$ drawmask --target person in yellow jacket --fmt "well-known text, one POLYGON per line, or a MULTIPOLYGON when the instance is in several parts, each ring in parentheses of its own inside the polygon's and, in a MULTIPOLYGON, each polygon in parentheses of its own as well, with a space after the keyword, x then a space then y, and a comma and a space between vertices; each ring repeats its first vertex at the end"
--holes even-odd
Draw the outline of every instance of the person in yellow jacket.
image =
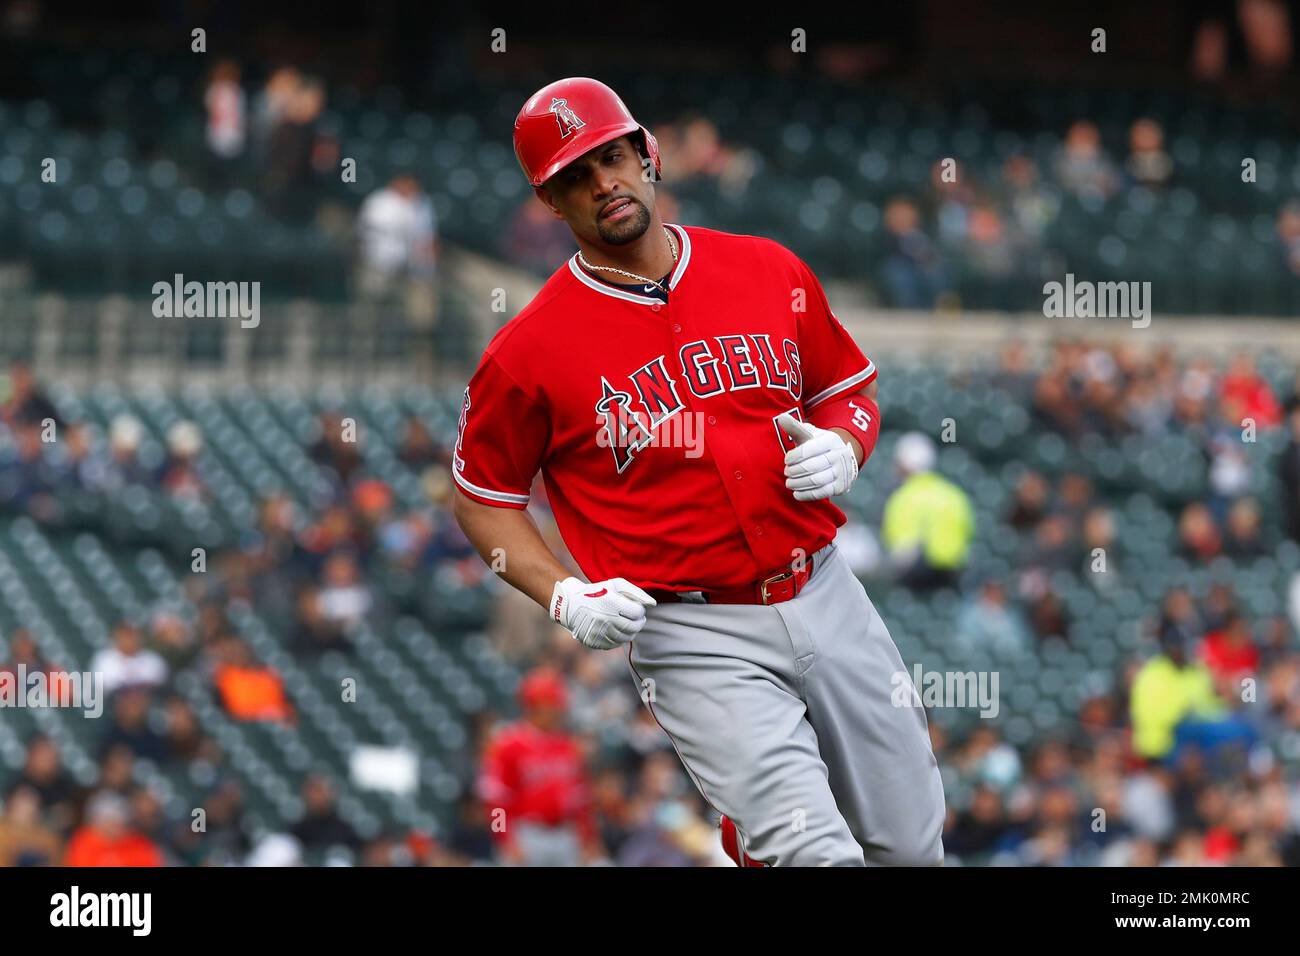
POLYGON ((905 479, 886 501, 882 524, 883 543, 904 584, 921 589, 955 586, 958 575, 966 563, 975 527, 974 513, 967 495, 959 486, 935 472, 936 454, 934 443, 925 434, 911 431, 900 438, 895 451, 895 464, 905 479))
POLYGON ((1212 674, 1206 666, 1195 660, 1189 661, 1182 640, 1163 641, 1163 651, 1143 665, 1136 674, 1130 692, 1130 715, 1132 723, 1132 747, 1135 753, 1148 759, 1157 760, 1168 756, 1175 748, 1177 726, 1187 719, 1213 719, 1226 716, 1227 709, 1216 693, 1212 674))

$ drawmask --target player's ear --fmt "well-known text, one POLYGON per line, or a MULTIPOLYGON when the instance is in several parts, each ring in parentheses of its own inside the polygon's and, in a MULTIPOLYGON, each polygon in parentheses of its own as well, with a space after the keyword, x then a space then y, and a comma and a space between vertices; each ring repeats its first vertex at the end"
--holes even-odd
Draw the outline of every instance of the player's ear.
POLYGON ((553 216, 558 219, 563 219, 563 215, 553 202, 549 192, 544 185, 541 185, 532 187, 536 196, 550 211, 553 216))

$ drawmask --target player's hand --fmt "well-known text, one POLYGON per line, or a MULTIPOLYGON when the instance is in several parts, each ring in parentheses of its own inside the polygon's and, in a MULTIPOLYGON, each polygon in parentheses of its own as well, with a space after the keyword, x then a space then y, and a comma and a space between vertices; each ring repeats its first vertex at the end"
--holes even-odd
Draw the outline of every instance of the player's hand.
POLYGON ((552 619, 570 631, 579 642, 592 649, 607 650, 629 643, 644 626, 646 608, 656 606, 657 602, 643 590, 620 577, 590 584, 571 576, 556 583, 549 607, 552 619))
POLYGON ((787 412, 777 417, 777 423, 800 444, 785 455, 786 487, 792 491, 796 500, 806 501, 823 499, 846 492, 858 475, 858 462, 851 444, 833 432, 796 419, 787 412))

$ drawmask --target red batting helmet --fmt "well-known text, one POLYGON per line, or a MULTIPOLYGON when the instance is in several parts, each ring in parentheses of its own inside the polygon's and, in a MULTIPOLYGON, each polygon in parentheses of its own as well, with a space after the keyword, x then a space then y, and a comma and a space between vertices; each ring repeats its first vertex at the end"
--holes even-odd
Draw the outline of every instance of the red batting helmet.
POLYGON ((617 94, 605 84, 591 78, 577 77, 559 80, 544 87, 528 99, 516 118, 514 129, 514 149, 521 166, 531 185, 539 186, 585 152, 625 135, 639 133, 643 140, 645 155, 653 162, 657 178, 661 165, 657 141, 644 127, 638 124, 617 94))

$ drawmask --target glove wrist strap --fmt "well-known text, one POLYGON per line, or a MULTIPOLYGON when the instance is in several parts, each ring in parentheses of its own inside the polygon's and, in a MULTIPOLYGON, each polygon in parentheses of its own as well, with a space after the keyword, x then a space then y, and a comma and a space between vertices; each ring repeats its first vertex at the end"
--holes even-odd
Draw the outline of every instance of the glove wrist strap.
POLYGON ((556 623, 565 625, 567 599, 563 581, 556 581, 548 610, 551 618, 556 623))

